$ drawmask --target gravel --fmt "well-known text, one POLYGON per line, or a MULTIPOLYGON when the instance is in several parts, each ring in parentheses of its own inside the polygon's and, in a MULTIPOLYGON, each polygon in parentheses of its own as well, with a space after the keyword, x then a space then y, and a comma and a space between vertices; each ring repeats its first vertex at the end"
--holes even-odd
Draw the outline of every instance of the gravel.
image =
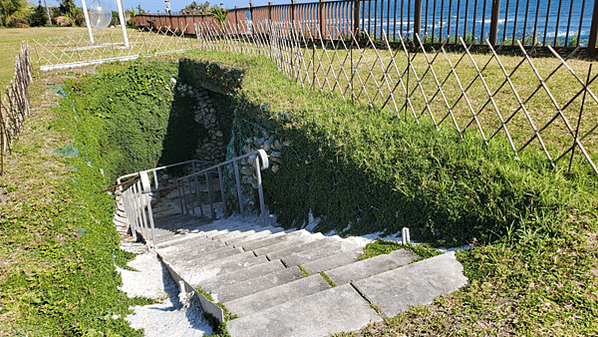
POLYGON ((137 271, 126 270, 116 267, 122 276, 123 286, 119 288, 126 293, 129 298, 140 297, 156 299, 160 302, 149 305, 131 307, 134 313, 125 318, 134 329, 144 329, 145 336, 204 336, 212 333, 212 328, 203 318, 203 311, 198 302, 193 300, 188 306, 182 304, 178 297, 179 288, 154 252, 145 252, 126 264, 137 271))

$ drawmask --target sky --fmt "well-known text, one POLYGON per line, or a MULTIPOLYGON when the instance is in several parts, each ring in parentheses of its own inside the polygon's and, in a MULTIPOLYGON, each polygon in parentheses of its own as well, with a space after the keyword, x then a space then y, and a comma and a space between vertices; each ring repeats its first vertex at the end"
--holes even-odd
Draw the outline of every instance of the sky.
MULTIPOLYGON (((140 4, 143 9, 152 13, 153 14, 165 12, 165 0, 122 0, 125 8, 137 8, 140 4)), ((209 1, 211 5, 217 4, 218 5, 222 3, 225 8, 234 8, 235 6, 239 6, 239 8, 249 7, 249 0, 213 0, 209 1)), ((173 13, 175 13, 194 1, 194 0, 170 0, 170 2, 173 13)), ((251 0, 255 6, 260 6, 267 5, 269 1, 271 1, 275 4, 291 4, 290 0, 279 1, 275 0, 251 0)), ((116 0, 94 0, 96 1, 101 1, 106 4, 110 5, 111 9, 117 11, 116 0)), ((60 0, 46 0, 48 6, 58 6, 60 0)), ((297 3, 314 2, 318 0, 298 0, 297 3)), ((80 8, 82 5, 81 0, 75 0, 75 4, 80 8)), ((88 7, 90 7, 93 0, 85 0, 88 7)), ((195 0, 198 3, 205 3, 206 0, 195 0)), ((42 6, 45 2, 42 0, 42 6)), ((37 4, 37 0, 33 1, 37 4)))

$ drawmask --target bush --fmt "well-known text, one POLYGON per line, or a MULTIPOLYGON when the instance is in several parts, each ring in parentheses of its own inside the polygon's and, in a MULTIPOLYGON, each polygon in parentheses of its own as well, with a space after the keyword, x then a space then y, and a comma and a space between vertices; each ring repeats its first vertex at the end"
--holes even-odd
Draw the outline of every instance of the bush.
POLYGON ((74 26, 75 23, 74 20, 66 16, 59 16, 54 18, 54 24, 55 24, 61 27, 70 27, 74 26))
POLYGON ((29 28, 28 22, 27 18, 20 17, 14 16, 9 16, 6 20, 6 26, 10 28, 29 28))

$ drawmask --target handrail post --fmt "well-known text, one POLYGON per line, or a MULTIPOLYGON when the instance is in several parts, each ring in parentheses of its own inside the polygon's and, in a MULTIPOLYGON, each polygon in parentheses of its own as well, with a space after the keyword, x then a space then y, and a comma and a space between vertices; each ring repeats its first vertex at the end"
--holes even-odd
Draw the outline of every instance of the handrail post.
POLYGON ((593 56, 595 52, 598 32, 598 2, 596 1, 595 0, 594 5, 593 12, 589 37, 587 49, 589 55, 593 56))
MULTIPOLYGON (((422 0, 415 0, 414 7, 414 30, 413 32, 414 36, 414 40, 416 35, 421 37, 421 18, 422 0)), ((386 32, 387 34, 390 32, 386 32)))
POLYGON ((358 42, 360 39, 360 6, 361 8, 360 0, 354 0, 353 17, 353 35, 358 42))
POLYGON ((494 47, 496 46, 497 42, 498 23, 499 19, 500 0, 493 0, 492 3, 491 21, 490 26, 489 38, 490 44, 494 47))
MULTIPOLYGON (((263 191, 261 173, 261 168, 259 155, 256 155, 255 159, 256 171, 256 181, 258 189, 258 193, 260 205, 260 215, 265 217, 266 213, 263 191)), ((264 217, 264 221, 266 220, 264 217)))

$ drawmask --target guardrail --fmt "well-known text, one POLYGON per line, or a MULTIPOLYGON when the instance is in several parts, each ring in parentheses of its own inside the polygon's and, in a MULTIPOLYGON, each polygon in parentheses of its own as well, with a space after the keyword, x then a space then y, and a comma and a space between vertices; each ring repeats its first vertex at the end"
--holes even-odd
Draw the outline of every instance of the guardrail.
POLYGON ((199 208, 200 214, 204 216, 203 205, 199 187, 203 178, 208 190, 208 201, 210 205, 210 213, 212 219, 216 219, 215 205, 213 183, 215 174, 217 174, 218 184, 221 193, 222 203, 222 213, 225 217, 228 213, 227 204, 227 198, 224 185, 224 181, 223 168, 231 164, 234 171, 236 189, 239 206, 239 212, 243 218, 245 215, 245 209, 241 184, 241 180, 239 167, 239 163, 245 159, 252 160, 254 164, 260 209, 260 217, 266 218, 268 215, 265 207, 261 175, 260 171, 268 169, 269 165, 268 155, 263 149, 259 149, 250 153, 231 159, 211 167, 177 179, 177 188, 181 210, 186 214, 196 214, 196 208, 199 208), (185 186, 187 186, 191 193, 186 192, 185 186), (194 191, 191 191, 193 187, 194 191))
MULTIPOLYGON (((225 190, 225 177, 222 171, 230 165, 234 174, 240 214, 244 218, 246 212, 241 183, 241 176, 239 167, 242 161, 246 163, 254 163, 260 209, 260 217, 267 218, 268 214, 265 207, 261 176, 260 171, 268 169, 269 165, 268 157, 265 151, 261 149, 206 168, 201 168, 214 163, 196 160, 192 160, 124 175, 117 179, 117 185, 121 195, 121 199, 124 209, 133 237, 137 240, 137 233, 141 234, 149 248, 155 248, 155 233, 154 212, 152 208, 152 201, 160 198, 160 191, 169 190, 170 186, 161 187, 159 172, 176 167, 193 172, 175 180, 178 199, 181 213, 186 214, 199 214, 204 215, 203 204, 200 187, 204 182, 208 192, 208 200, 210 207, 210 217, 215 220, 217 213, 215 209, 216 201, 213 183, 216 178, 220 190, 222 207, 221 212, 226 217, 228 213, 227 204, 227 196, 225 190)), ((242 167, 246 173, 250 165, 246 165, 242 167)))
POLYGON ((186 166, 194 172, 196 171, 198 166, 213 163, 196 160, 192 160, 174 164, 162 166, 121 176, 117 180, 118 189, 121 193, 121 198, 127 219, 131 228, 131 233, 136 240, 139 232, 151 248, 155 248, 155 235, 154 216, 151 203, 152 198, 151 194, 160 192, 160 185, 158 176, 158 172, 177 167, 186 166), (125 179, 129 179, 131 184, 124 189, 122 183, 125 179))

